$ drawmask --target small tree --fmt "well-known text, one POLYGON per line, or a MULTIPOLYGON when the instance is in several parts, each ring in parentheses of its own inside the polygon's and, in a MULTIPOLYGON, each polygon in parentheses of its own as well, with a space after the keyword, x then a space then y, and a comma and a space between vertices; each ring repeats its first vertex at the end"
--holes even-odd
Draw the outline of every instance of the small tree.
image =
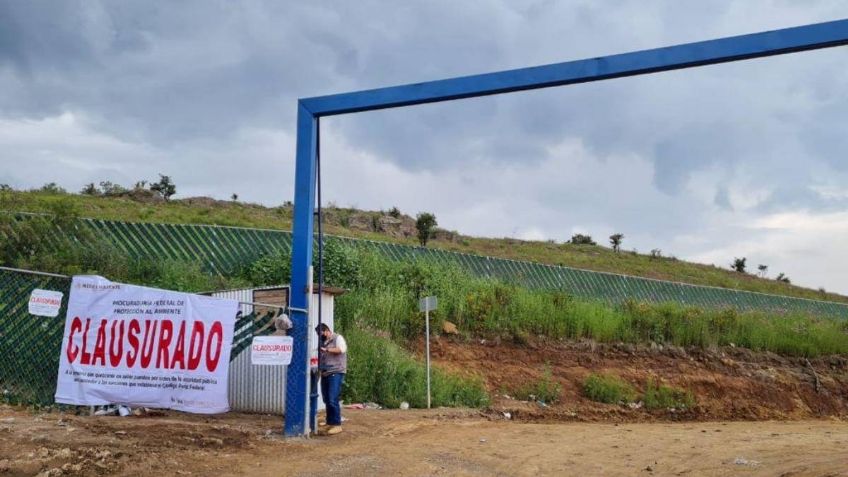
POLYGON ((122 194, 126 192, 125 188, 119 184, 115 184, 109 181, 100 181, 100 189, 103 195, 108 196, 117 196, 122 194))
POLYGON ((761 264, 757 266, 759 267, 758 268, 759 274, 761 277, 765 277, 767 273, 768 267, 767 265, 761 264))
POLYGON ((661 249, 655 248, 650 251, 650 257, 653 259, 657 259, 662 258, 662 253, 661 249))
POLYGON ((90 195, 94 196, 99 195, 99 191, 93 182, 85 185, 81 191, 81 194, 86 195, 90 195))
POLYGON ((53 194, 66 194, 67 192, 66 190, 54 182, 50 182, 43 185, 38 191, 53 194))
POLYGON ((237 202, 239 197, 238 194, 234 193, 231 195, 231 199, 233 202, 237 202))
POLYGON ((417 235, 421 246, 426 247, 428 239, 433 235, 434 229, 437 225, 436 217, 432 213, 422 212, 417 215, 416 220, 417 235))
POLYGON ((625 236, 620 233, 615 233, 609 237, 610 242, 615 253, 619 252, 622 241, 625 236))
POLYGON ((578 234, 573 235, 570 241, 571 244, 580 245, 597 245, 590 235, 578 234))
POLYGON ((401 211, 397 208, 399 207, 394 206, 388 211, 388 215, 389 215, 394 218, 400 218, 401 214, 401 211))
POLYGON ((734 260, 730 266, 731 268, 737 272, 741 273, 745 273, 746 265, 746 257, 741 257, 743 258, 734 258, 734 260))
POLYGON ((160 178, 160 181, 155 183, 151 183, 150 188, 153 191, 157 192, 161 196, 167 201, 176 193, 176 187, 169 176, 161 174, 159 174, 160 178))
POLYGON ((776 281, 785 283, 790 284, 791 282, 788 276, 787 276, 782 272, 780 273, 779 273, 775 279, 776 281))

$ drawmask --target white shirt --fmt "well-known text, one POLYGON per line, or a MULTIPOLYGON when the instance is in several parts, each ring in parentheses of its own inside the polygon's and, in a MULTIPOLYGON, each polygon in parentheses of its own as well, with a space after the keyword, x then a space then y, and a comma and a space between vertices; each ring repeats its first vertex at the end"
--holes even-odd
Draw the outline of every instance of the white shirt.
POLYGON ((347 345, 345 340, 343 336, 338 334, 336 334, 336 346, 341 352, 342 353, 346 353, 347 351, 347 345))

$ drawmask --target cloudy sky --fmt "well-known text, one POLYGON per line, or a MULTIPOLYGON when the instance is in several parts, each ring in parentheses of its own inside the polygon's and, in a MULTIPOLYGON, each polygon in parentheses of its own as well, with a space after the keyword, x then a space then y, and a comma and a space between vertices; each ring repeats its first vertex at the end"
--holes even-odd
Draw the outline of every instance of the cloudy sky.
MULTIPOLYGON (((294 124, 297 98, 578 59, 838 19, 848 18, 848 3, 841 0, 758 0, 685 2, 670 0, 340 2, 228 1, 0 1, 0 182, 26 189, 55 181, 70 190, 105 180, 127 185, 165 173, 175 178, 179 197, 206 195, 276 205, 293 198, 294 124)), ((685 259, 727 267, 734 257, 747 257, 750 269, 767 263, 771 277, 783 271, 797 284, 848 293, 848 166, 848 47, 546 90, 322 119, 325 202, 363 208, 434 212, 443 227, 474 235, 563 241, 580 231, 603 241, 613 232, 625 233, 624 248, 646 252, 654 248, 685 259)))

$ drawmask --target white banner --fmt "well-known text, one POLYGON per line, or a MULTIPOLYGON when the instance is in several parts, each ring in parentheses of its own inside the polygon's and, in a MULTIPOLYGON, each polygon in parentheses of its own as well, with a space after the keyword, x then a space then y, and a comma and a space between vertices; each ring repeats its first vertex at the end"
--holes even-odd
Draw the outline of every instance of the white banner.
POLYGON ((236 315, 238 308, 237 301, 116 283, 94 276, 75 276, 71 286, 61 352, 56 399, 58 403, 81 405, 119 404, 172 409, 197 413, 217 413, 229 411, 227 377, 236 315))

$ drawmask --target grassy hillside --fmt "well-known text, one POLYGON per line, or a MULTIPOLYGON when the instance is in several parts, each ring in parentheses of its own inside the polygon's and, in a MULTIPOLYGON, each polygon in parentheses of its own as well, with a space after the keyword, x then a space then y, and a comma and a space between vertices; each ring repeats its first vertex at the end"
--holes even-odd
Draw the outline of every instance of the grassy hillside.
MULTIPOLYGON (((848 297, 804 288, 772 280, 739 273, 709 265, 697 264, 666 257, 658 258, 630 252, 615 253, 607 247, 517 240, 467 237, 454 232, 440 231, 428 246, 447 250, 639 276, 673 281, 814 299, 848 302, 848 297)), ((291 230, 292 206, 268 207, 231 201, 219 201, 207 198, 192 198, 165 202, 144 194, 109 197, 34 191, 2 191, 0 195, 0 209, 19 212, 51 212, 58 204, 72 208, 83 217, 139 222, 205 224, 291 230)), ((417 245, 413 220, 407 216, 392 217, 388 212, 373 212, 339 208, 327 208, 325 216, 325 233, 413 245, 417 245)))

